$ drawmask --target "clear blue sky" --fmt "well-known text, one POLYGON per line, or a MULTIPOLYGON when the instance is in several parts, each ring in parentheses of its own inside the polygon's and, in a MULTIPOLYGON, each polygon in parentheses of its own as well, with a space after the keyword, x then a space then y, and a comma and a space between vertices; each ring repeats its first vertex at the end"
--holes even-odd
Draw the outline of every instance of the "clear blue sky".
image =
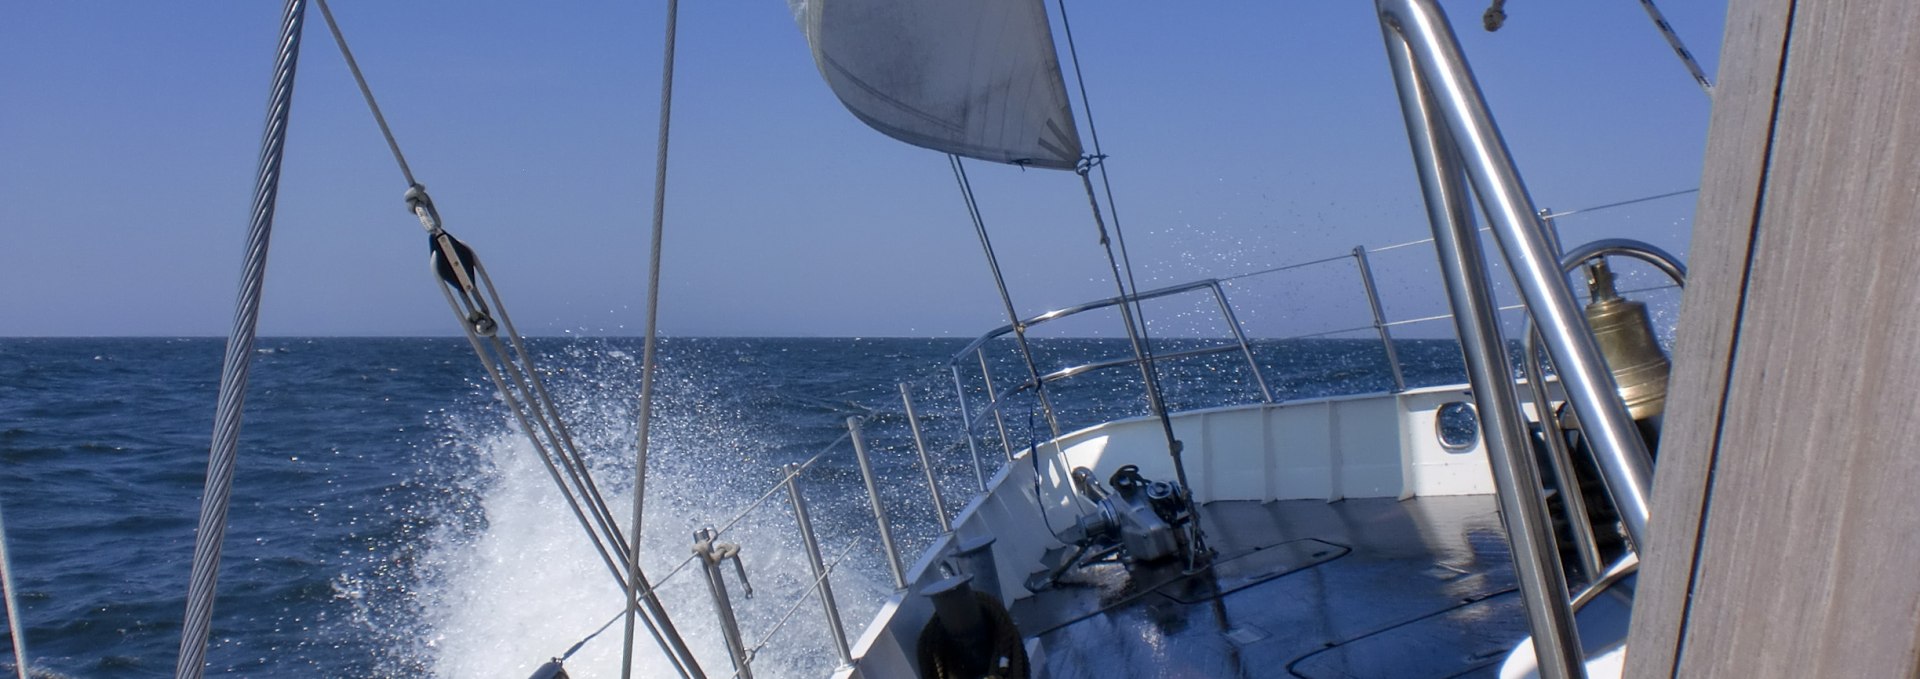
MULTIPOLYGON (((20 2, 0 8, 0 335, 224 335, 231 314, 280 2, 20 2)), ((844 111, 819 78, 783 1, 723 0, 682 4, 662 329, 680 335, 973 335, 1004 320, 943 156, 872 133, 844 111)), ((1368 2, 1078 2, 1068 5, 1143 287, 1240 272, 1428 235, 1376 23, 1368 2)), ((641 326, 661 35, 661 3, 336 2, 334 7, 416 171, 433 192, 451 230, 481 251, 524 331, 636 334, 641 326)), ((1537 201, 1566 209, 1697 186, 1709 105, 1633 1, 1512 3, 1507 28, 1490 35, 1477 27, 1484 0, 1445 2, 1537 201)), ((456 330, 426 271, 425 238, 400 201, 404 186, 316 12, 312 12, 299 75, 261 332, 282 335, 442 335, 456 330)), ((974 164, 972 173, 1018 304, 1027 314, 1113 293, 1075 176, 974 164)), ((1276 335, 1338 327, 1358 310, 1316 311, 1329 298, 1359 295, 1347 267, 1236 287, 1236 300, 1256 334, 1276 335)), ((1569 240, 1621 232, 1684 250, 1691 197, 1569 223, 1569 240)), ((1377 257, 1392 317, 1437 311, 1430 250, 1409 248, 1377 257)), ((1714 73, 1725 2, 1667 2, 1670 21, 1714 73)))

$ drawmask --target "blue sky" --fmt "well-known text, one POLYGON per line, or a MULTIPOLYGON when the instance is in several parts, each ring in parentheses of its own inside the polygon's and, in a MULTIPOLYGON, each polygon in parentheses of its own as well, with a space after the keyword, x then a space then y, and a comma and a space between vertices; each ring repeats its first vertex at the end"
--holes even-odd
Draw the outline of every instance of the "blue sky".
MULTIPOLYGON (((226 332, 237 279, 279 2, 239 3, 10 2, 0 16, 0 335, 217 335, 226 332)), ((783 1, 720 0, 682 5, 662 329, 676 335, 974 335, 1004 320, 944 157, 872 133, 844 111, 819 78, 783 1)), ((1376 23, 1368 2, 1126 2, 1069 4, 1125 227, 1143 287, 1250 271, 1428 235, 1376 23)), ((659 3, 335 2, 335 9, 419 177, 431 188, 450 229, 481 252, 523 332, 635 334, 641 329, 662 15, 659 3)), ((1500 33, 1479 30, 1484 1, 1442 3, 1461 24, 1461 39, 1537 202, 1563 210, 1698 186, 1708 103, 1634 2, 1518 3, 1500 33)), ((261 330, 276 335, 444 335, 456 329, 426 270, 424 237, 401 203, 404 185, 315 11, 301 62, 261 330)), ((1075 176, 972 163, 973 179, 1020 310, 1031 313, 1113 293, 1075 176)), ((1345 327, 1364 316, 1350 265, 1236 282, 1230 292, 1255 335, 1278 336, 1345 327)), ((1566 220, 1569 241, 1622 233, 1684 251, 1691 196, 1566 220)), ((1430 249, 1411 247, 1375 257, 1391 318, 1440 313, 1430 249)), ((1669 19, 1714 73, 1725 2, 1668 3, 1669 19)), ((1165 333, 1204 321, 1191 299, 1149 310, 1165 333)))

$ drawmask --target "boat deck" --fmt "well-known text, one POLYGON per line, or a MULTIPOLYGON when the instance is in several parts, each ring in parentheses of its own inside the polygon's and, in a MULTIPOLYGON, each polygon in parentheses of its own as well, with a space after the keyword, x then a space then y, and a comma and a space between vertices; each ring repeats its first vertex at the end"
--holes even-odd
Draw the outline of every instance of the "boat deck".
POLYGON ((1066 577, 1058 587, 1017 603, 1012 612, 1023 633, 1040 641, 1033 659, 1036 677, 1151 677, 1162 678, 1291 677, 1494 677, 1503 654, 1527 634, 1499 517, 1491 495, 1338 501, 1215 502, 1202 509, 1206 535, 1221 557, 1210 573, 1186 578, 1173 567, 1127 574, 1118 564, 1092 567, 1066 577))

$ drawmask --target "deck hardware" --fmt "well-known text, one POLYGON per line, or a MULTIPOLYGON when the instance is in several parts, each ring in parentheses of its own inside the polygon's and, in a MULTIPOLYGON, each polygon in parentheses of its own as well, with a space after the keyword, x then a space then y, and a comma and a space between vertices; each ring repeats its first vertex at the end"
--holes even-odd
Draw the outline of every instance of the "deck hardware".
POLYGON ((751 667, 752 652, 744 645, 720 564, 728 559, 733 560, 738 569, 747 598, 751 598, 751 586, 746 582, 744 569, 739 560, 739 548, 737 544, 715 542, 719 533, 711 526, 695 531, 692 552, 700 558, 730 658, 740 679, 752 679, 751 667))

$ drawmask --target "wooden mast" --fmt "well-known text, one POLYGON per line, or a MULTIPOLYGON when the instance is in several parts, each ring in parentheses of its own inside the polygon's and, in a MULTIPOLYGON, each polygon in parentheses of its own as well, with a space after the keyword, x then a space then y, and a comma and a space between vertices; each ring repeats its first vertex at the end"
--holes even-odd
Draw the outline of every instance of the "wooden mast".
POLYGON ((1628 677, 1920 677, 1920 129, 1920 3, 1913 0, 1741 0, 1730 7, 1691 256, 1666 427, 1628 653, 1628 677))

